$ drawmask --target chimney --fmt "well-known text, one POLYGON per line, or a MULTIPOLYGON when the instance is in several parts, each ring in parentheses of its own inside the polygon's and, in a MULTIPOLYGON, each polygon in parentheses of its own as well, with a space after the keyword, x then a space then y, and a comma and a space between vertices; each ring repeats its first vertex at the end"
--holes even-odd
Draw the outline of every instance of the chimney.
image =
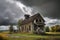
POLYGON ((27 19, 31 16, 27 14, 26 14, 24 15, 25 19, 27 19))

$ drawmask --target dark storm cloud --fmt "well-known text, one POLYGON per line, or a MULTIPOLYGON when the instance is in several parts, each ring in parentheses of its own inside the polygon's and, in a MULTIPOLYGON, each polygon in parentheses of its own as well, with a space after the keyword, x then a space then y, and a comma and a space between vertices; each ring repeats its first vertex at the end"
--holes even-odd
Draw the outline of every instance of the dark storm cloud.
POLYGON ((23 3, 28 6, 34 6, 43 4, 47 2, 49 2, 49 0, 18 0, 16 1, 21 1, 23 3))
POLYGON ((36 10, 38 10, 38 11, 42 13, 42 15, 46 17, 46 16, 51 18, 55 18, 59 19, 60 17, 60 0, 17 0, 20 1, 26 5, 32 7, 36 10), (41 11, 42 11, 43 12, 41 12, 41 11))
MULTIPOLYGON (((22 3, 23 4, 26 5, 26 8, 24 9, 24 6, 23 9, 27 12, 29 13, 29 10, 28 9, 30 9, 30 11, 32 11, 32 15, 33 13, 37 12, 37 11, 40 12, 44 17, 47 17, 47 18, 53 18, 48 20, 53 20, 53 23, 52 23, 48 21, 49 23, 48 24, 56 24, 57 23, 57 24, 60 24, 60 22, 58 21, 60 19, 60 1, 59 0, 16 0, 22 3), (57 19, 57 21, 56 22, 54 21, 54 19, 57 19), (27 8, 28 11, 26 11, 26 8, 27 8), (34 8, 31 10, 31 8, 34 8), (32 7, 30 8, 30 7, 32 7), (54 22, 55 22, 55 23, 54 22)), ((13 3, 13 1, 12 0, 0 0, 0 25, 1 25, 3 24, 6 25, 6 24, 10 24, 13 23, 14 24, 17 23, 17 20, 25 14, 22 12, 22 9, 20 9, 21 8, 16 5, 16 3, 13 3), (12 2, 10 3, 10 1, 12 2)), ((19 6, 22 6, 22 5, 19 5, 19 6)), ((19 4, 19 3, 18 3, 19 4)))
POLYGON ((19 6, 18 8, 14 3, 10 3, 6 0, 0 0, 0 25, 5 25, 12 24, 16 24, 18 19, 23 16, 23 15, 24 14, 20 8, 19 10, 19 6))

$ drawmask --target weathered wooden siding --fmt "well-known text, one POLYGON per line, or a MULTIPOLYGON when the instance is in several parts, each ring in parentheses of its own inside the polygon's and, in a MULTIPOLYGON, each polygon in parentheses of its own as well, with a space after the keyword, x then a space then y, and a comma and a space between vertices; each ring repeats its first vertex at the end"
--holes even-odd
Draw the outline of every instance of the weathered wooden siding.
POLYGON ((33 33, 33 23, 31 21, 30 23, 23 25, 22 25, 20 30, 22 31, 20 32, 24 32, 33 33))

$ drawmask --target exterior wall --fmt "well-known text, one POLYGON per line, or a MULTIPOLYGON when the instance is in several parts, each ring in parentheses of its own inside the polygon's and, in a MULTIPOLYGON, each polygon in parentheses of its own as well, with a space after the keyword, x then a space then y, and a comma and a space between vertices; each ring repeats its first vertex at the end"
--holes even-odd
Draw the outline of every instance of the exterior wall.
POLYGON ((39 31, 40 29, 40 32, 44 31, 42 32, 46 31, 44 29, 44 21, 40 18, 38 18, 34 20, 34 33, 38 33, 37 32, 39 33, 38 29, 39 31))
POLYGON ((22 25, 20 29, 21 29, 21 32, 24 32, 33 33, 33 25, 31 21, 30 23, 23 25, 22 25))

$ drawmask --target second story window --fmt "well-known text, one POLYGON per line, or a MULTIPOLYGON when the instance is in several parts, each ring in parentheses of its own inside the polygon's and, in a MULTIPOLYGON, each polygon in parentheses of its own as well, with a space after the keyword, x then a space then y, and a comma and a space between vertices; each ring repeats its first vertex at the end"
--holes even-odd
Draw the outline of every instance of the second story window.
POLYGON ((43 20, 39 19, 36 19, 36 22, 41 22, 43 20))
POLYGON ((38 22, 38 19, 36 19, 36 22, 38 22))
POLYGON ((39 22, 41 22, 41 19, 39 19, 39 22))

